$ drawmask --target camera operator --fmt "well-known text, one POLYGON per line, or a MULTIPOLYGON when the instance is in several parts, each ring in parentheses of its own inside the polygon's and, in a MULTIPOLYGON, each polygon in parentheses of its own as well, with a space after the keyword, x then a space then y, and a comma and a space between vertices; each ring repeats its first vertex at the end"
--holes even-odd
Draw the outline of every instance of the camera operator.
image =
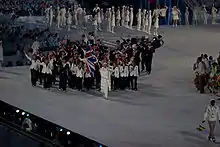
POLYGON ((151 73, 151 69, 153 57, 153 53, 154 54, 156 49, 162 46, 164 43, 163 39, 161 35, 158 35, 158 37, 154 37, 152 41, 148 43, 148 47, 146 49, 146 59, 145 61, 146 71, 149 75, 151 73))
MULTIPOLYGON (((157 36, 159 37, 154 37, 152 41, 150 43, 151 49, 155 49, 154 50, 158 48, 159 48, 164 44, 163 37, 160 35, 157 36)), ((154 51, 154 52, 155 52, 156 51, 154 51)))
POLYGON ((29 114, 27 114, 27 116, 22 123, 22 124, 21 128, 25 130, 26 131, 32 131, 33 127, 33 125, 31 119, 29 118, 29 114))

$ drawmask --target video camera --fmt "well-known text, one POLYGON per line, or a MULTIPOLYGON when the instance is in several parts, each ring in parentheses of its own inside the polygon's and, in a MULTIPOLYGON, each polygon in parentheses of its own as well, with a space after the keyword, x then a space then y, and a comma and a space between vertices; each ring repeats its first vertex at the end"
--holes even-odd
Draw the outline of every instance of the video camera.
POLYGON ((161 47, 164 43, 163 37, 161 35, 157 35, 159 36, 153 37, 154 38, 150 41, 149 42, 150 47, 151 45, 151 49, 156 49, 161 47))

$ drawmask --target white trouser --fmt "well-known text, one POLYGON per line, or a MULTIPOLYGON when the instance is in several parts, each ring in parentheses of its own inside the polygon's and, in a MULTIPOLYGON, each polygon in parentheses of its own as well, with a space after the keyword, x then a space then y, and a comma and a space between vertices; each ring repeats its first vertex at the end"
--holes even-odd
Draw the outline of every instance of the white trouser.
POLYGON ((205 13, 204 18, 204 24, 207 24, 207 15, 205 13))
POLYGON ((105 99, 109 99, 108 98, 109 85, 108 82, 109 84, 108 80, 108 79, 101 79, 101 92, 105 94, 104 95, 105 99))
POLYGON ((49 22, 50 24, 49 23, 50 27, 52 26, 53 18, 50 18, 49 22))
POLYGON ((216 24, 216 17, 214 16, 212 16, 212 24, 216 24))
POLYGON ((61 16, 61 26, 65 25, 64 24, 64 16, 61 16))
POLYGON ((107 100, 108 98, 108 92, 109 90, 108 85, 108 81, 106 79, 106 83, 104 87, 104 96, 107 100))
POLYGON ((46 17, 46 22, 47 26, 48 26, 50 22, 49 17, 50 16, 46 17))
POLYGON ((111 32, 111 21, 108 20, 107 28, 107 32, 111 32))
POLYGON ((148 33, 151 34, 151 24, 149 24, 148 27, 148 33))
POLYGON ((60 18, 57 18, 57 27, 60 28, 60 18))
POLYGON ((69 26, 67 28, 69 32, 70 30, 71 24, 66 25, 69 26))
POLYGON ((133 20, 130 21, 130 26, 129 26, 131 30, 133 25, 133 20))
POLYGON ((94 31, 95 35, 97 35, 98 27, 97 25, 94 25, 94 31))
POLYGON ((114 33, 114 30, 115 26, 111 26, 111 33, 114 33))
POLYGON ((145 29, 144 32, 148 33, 148 25, 145 25, 145 29))
POLYGON ((117 19, 116 21, 116 25, 119 26, 120 26, 120 19, 117 19))
POLYGON ((125 22, 125 27, 128 28, 129 27, 128 24, 130 22, 126 21, 125 22))
POLYGON ((142 30, 143 31, 147 30, 146 29, 144 24, 142 27, 143 27, 142 30))
POLYGON ((101 23, 98 23, 98 27, 97 25, 99 31, 101 31, 101 23))
POLYGON ((141 22, 139 20, 137 23, 137 30, 139 31, 141 26, 141 22))
POLYGON ((122 17, 121 22, 121 26, 124 26, 124 19, 122 17))
POLYGON ((154 29, 154 35, 156 35, 157 37, 158 33, 158 28, 156 26, 154 29))

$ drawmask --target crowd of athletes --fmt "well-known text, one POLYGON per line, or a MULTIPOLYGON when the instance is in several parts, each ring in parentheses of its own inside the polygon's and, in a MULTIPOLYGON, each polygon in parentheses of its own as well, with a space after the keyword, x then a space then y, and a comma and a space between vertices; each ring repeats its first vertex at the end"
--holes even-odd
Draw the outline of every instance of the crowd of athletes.
MULTIPOLYGON (((101 79, 100 70, 102 68, 106 68, 110 71, 111 85, 111 90, 115 90, 122 89, 120 90, 128 89, 137 90, 137 79, 141 71, 146 71, 149 75, 151 72, 151 67, 153 56, 155 49, 160 47, 163 43, 162 36, 154 37, 152 41, 147 38, 135 38, 118 40, 115 47, 110 48, 103 45, 100 39, 96 39, 91 31, 88 36, 82 34, 82 39, 78 41, 71 41, 67 39, 61 40, 59 46, 54 51, 46 52, 36 51, 33 56, 32 61, 31 68, 31 84, 36 87, 38 80, 40 85, 43 85, 43 88, 49 89, 59 83, 59 89, 65 91, 68 87, 82 91, 87 91, 91 89, 95 89, 100 90, 100 83, 101 79), (94 72, 86 69, 87 48, 89 43, 90 49, 94 52, 94 56, 97 60, 94 64, 95 69, 94 72)), ((33 43, 33 48, 41 45, 34 45, 39 43, 33 43)))

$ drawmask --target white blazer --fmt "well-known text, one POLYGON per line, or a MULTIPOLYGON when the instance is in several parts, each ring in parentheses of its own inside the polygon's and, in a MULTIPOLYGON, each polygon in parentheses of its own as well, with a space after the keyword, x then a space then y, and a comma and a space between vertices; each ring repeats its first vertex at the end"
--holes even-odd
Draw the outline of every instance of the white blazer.
POLYGON ((72 73, 72 74, 76 75, 77 70, 77 66, 74 64, 73 63, 70 69, 72 73))
POLYGON ((219 107, 215 105, 215 106, 208 105, 204 114, 204 120, 211 121, 215 121, 220 120, 220 118, 219 107))
POLYGON ((124 67, 124 76, 127 77, 129 76, 129 69, 127 65, 124 67))
POLYGON ((120 77, 124 77, 125 76, 124 73, 124 67, 123 66, 119 66, 120 77))
POLYGON ((50 67, 50 66, 49 62, 47 66, 45 63, 41 63, 42 67, 43 65, 42 73, 47 74, 52 74, 52 71, 50 67))
POLYGON ((80 70, 79 67, 76 67, 76 77, 81 78, 83 78, 83 69, 81 68, 80 70))
POLYGON ((115 67, 114 72, 114 76, 115 78, 119 78, 120 75, 119 71, 119 67, 115 67))
POLYGON ((32 59, 30 69, 38 70, 38 69, 40 62, 33 60, 32 59))
POLYGON ((130 76, 133 76, 138 77, 139 73, 138 72, 138 66, 135 66, 132 70, 131 68, 130 76))

